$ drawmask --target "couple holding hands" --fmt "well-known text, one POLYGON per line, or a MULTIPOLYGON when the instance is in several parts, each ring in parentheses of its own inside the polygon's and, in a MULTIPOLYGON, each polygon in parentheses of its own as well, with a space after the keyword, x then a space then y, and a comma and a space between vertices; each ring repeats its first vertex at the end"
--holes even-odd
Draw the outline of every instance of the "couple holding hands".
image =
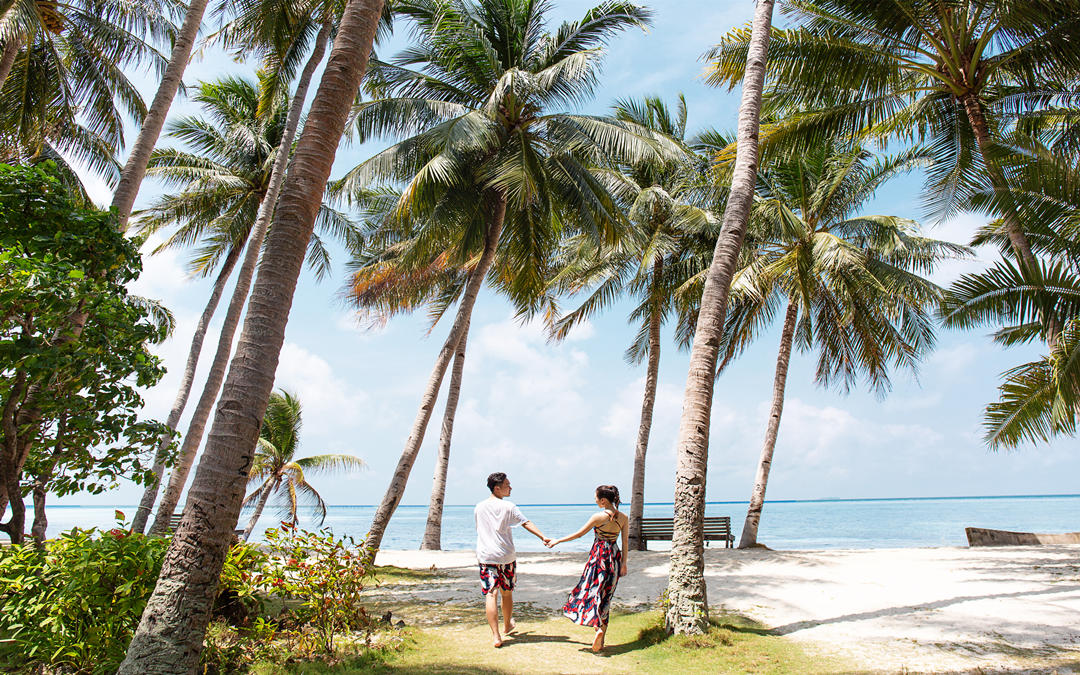
POLYGON ((478 504, 474 510, 477 532, 477 552, 482 592, 486 599, 486 614, 495 647, 503 645, 498 620, 500 598, 503 612, 503 633, 509 635, 516 627, 512 617, 513 591, 516 581, 516 556, 511 529, 519 525, 543 541, 548 548, 580 537, 593 530, 595 539, 580 580, 570 593, 563 610, 565 616, 579 625, 593 627, 596 631, 592 646, 593 653, 603 649, 611 601, 619 578, 627 574, 626 559, 628 516, 618 510, 619 492, 615 486, 603 485, 596 488, 595 501, 601 511, 591 516, 582 528, 574 533, 558 539, 547 538, 534 524, 527 519, 516 505, 506 499, 511 494, 511 484, 505 473, 497 472, 488 476, 487 485, 492 495, 478 504))

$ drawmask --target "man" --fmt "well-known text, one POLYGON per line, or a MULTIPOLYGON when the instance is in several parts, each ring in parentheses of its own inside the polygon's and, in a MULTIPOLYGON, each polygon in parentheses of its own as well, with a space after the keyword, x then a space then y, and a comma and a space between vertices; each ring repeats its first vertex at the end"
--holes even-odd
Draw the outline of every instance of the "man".
POLYGON ((515 624, 512 618, 513 592, 516 580, 516 555, 511 528, 520 525, 547 544, 550 540, 524 516, 516 505, 505 499, 511 492, 511 485, 505 473, 497 472, 488 475, 487 484, 492 496, 476 505, 474 512, 477 531, 477 543, 476 552, 479 566, 482 592, 485 598, 487 620, 492 632, 494 648, 501 647, 502 643, 498 622, 499 599, 501 593, 504 633, 508 635, 514 630, 515 624))

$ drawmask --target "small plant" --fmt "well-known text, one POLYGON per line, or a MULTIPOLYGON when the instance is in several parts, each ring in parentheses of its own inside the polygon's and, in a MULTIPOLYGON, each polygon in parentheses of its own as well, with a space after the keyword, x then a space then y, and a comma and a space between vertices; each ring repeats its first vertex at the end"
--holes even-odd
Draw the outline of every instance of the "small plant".
POLYGON ((373 573, 372 558, 351 536, 337 538, 327 529, 317 532, 304 531, 287 522, 281 522, 281 528, 268 530, 263 537, 269 552, 269 561, 256 581, 269 591, 286 600, 297 599, 300 603, 293 616, 301 638, 314 640, 318 649, 325 653, 333 653, 336 637, 358 630, 368 630, 370 621, 361 603, 361 593, 373 573))

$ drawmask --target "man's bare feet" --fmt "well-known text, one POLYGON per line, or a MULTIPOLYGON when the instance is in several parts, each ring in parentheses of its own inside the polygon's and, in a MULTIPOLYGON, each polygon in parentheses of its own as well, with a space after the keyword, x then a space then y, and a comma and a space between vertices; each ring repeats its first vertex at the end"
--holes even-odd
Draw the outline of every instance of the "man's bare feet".
POLYGON ((498 635, 493 635, 493 648, 500 648, 503 643, 502 638, 498 635))
POLYGON ((512 618, 508 624, 504 625, 503 633, 508 636, 516 630, 516 623, 512 618))
POLYGON ((595 653, 599 653, 604 647, 605 629, 597 629, 592 646, 592 651, 595 653))

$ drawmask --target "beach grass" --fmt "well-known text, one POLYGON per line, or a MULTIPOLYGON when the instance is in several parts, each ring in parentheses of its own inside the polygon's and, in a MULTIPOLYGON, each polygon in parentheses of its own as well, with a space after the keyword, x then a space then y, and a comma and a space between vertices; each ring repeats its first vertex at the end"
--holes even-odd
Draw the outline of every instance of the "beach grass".
POLYGON ((436 570, 420 570, 388 565, 375 566, 373 572, 377 586, 407 584, 428 583, 443 575, 436 570))
POLYGON ((441 626, 405 629, 396 647, 370 651, 361 658, 330 666, 318 664, 260 665, 253 671, 262 675, 346 675, 365 673, 392 675, 418 675, 422 673, 460 673, 468 675, 523 673, 750 673, 775 674, 851 672, 851 668, 833 658, 809 653, 798 642, 770 634, 767 628, 736 614, 720 614, 712 619, 712 631, 702 636, 668 636, 663 629, 661 613, 654 611, 613 614, 605 651, 598 656, 590 651, 593 629, 577 626, 561 617, 519 620, 517 632, 508 638, 501 649, 493 648, 482 615, 475 615, 472 621, 457 621, 441 626))

